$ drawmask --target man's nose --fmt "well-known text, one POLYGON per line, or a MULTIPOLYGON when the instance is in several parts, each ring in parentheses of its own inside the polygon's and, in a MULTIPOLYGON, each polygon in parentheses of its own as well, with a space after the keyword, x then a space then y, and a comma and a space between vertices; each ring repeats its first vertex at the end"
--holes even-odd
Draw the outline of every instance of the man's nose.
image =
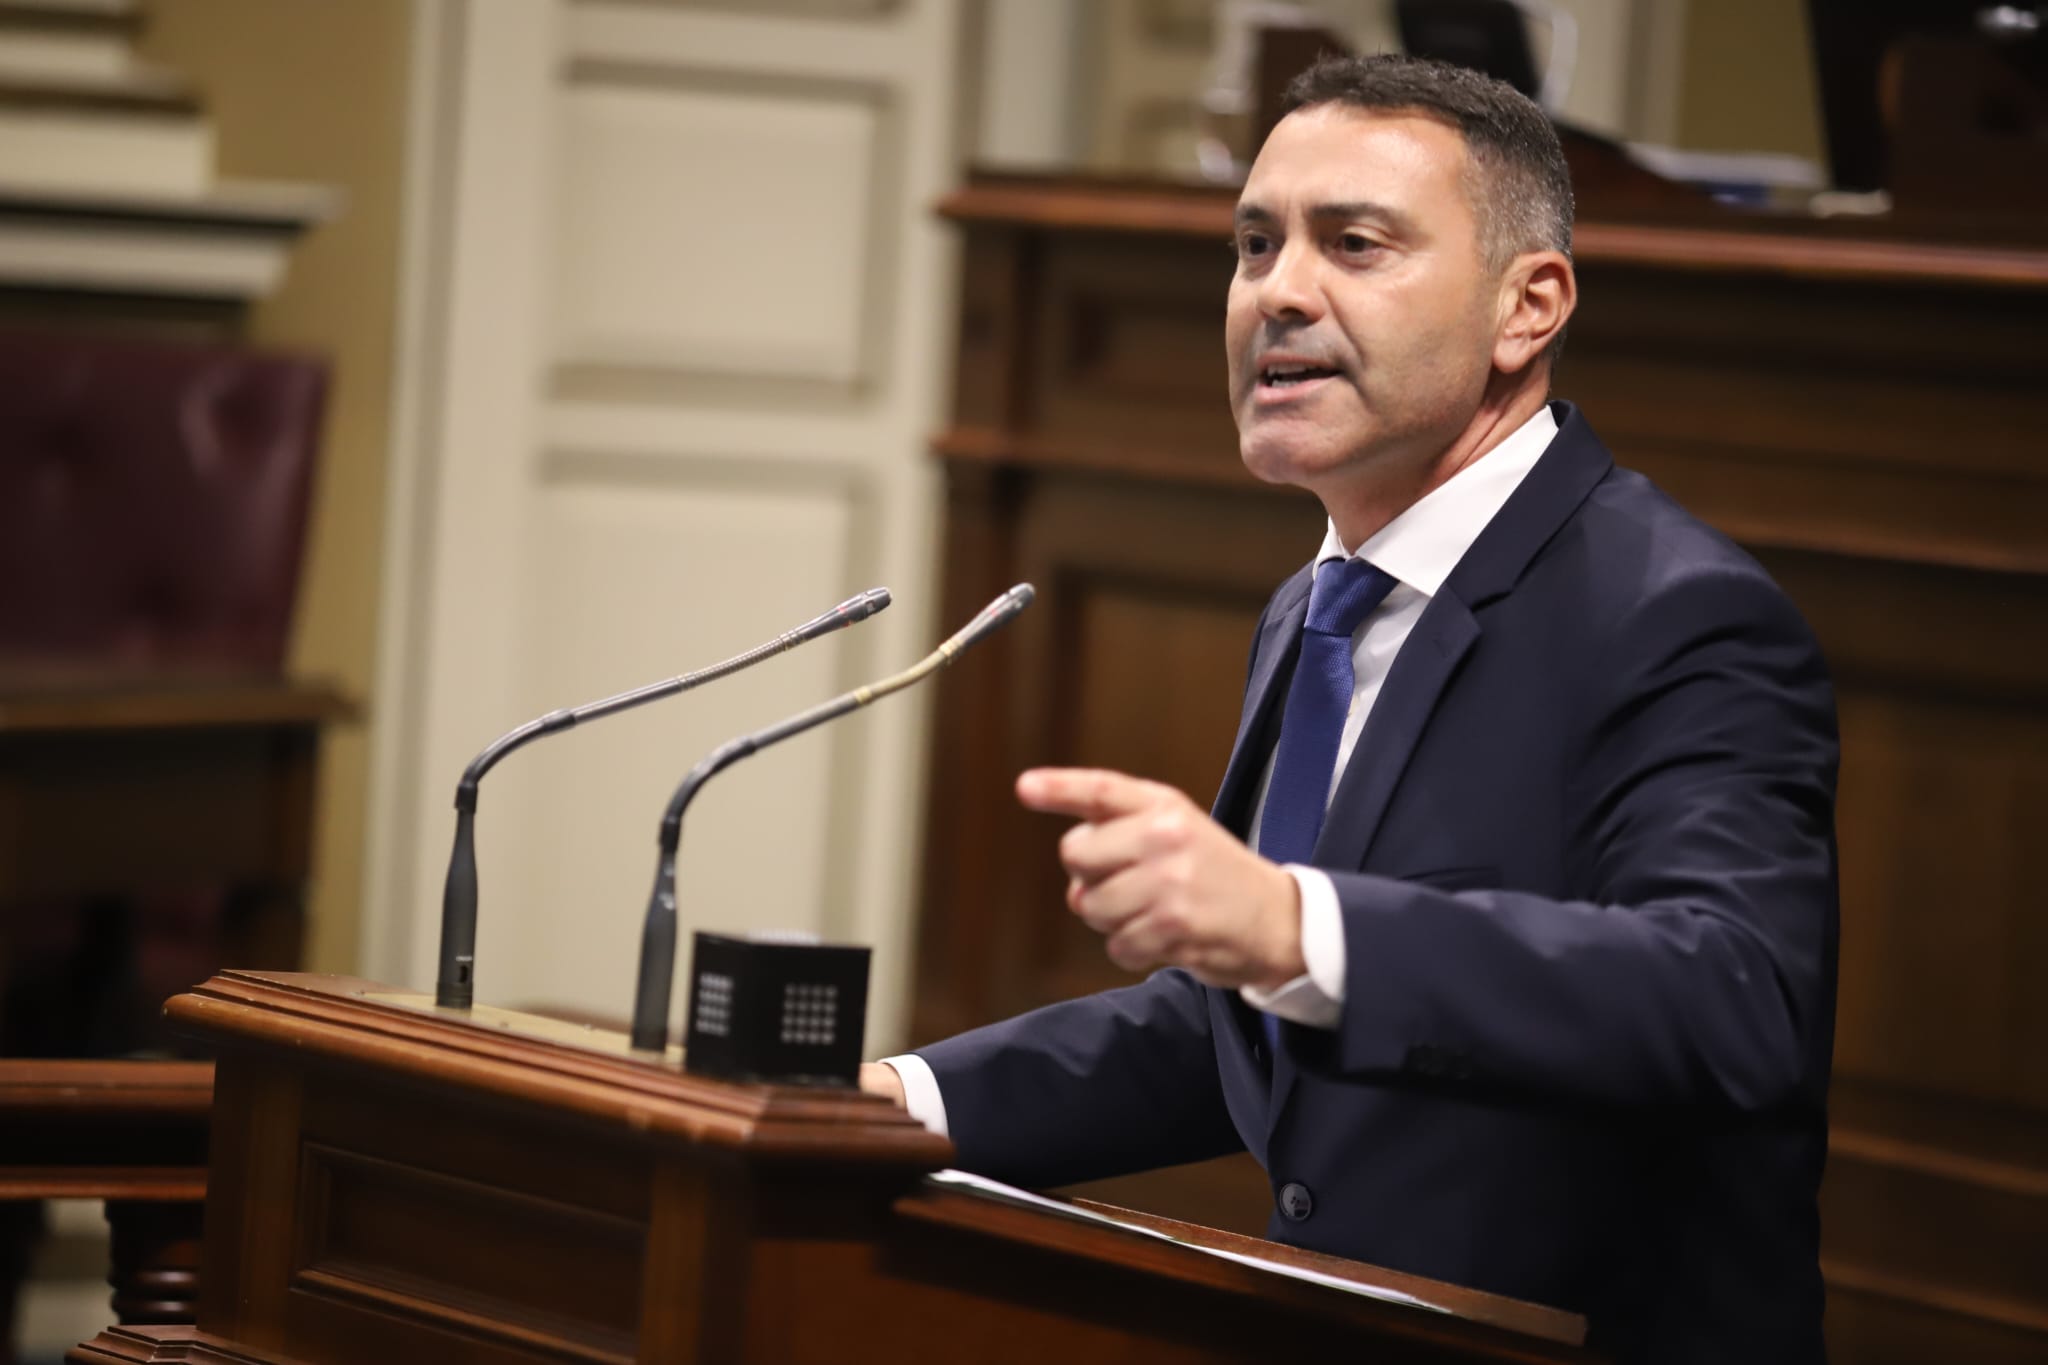
POLYGON ((1319 317, 1323 306, 1318 275, 1318 261, 1314 252, 1298 238, 1281 247, 1271 266, 1260 282, 1258 301, 1262 314, 1271 319, 1295 318, 1313 320, 1319 317))

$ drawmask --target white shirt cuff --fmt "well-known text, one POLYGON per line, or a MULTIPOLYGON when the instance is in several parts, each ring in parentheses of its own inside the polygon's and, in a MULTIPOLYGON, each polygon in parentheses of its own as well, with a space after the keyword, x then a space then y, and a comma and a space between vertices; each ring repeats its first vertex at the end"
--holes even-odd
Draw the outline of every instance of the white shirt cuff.
POLYGON ((942 1137, 949 1136, 944 1102, 935 1076, 928 1064, 913 1053, 881 1059, 882 1063, 895 1070, 903 1085, 907 1112, 930 1131, 942 1137))
POLYGON ((1305 1026, 1334 1030, 1341 1017, 1346 969, 1346 949, 1338 897, 1333 883, 1325 873, 1313 868, 1289 864, 1284 868, 1296 881, 1299 893, 1301 946, 1307 972, 1270 991, 1248 986, 1241 989, 1241 996, 1255 1008, 1305 1026))

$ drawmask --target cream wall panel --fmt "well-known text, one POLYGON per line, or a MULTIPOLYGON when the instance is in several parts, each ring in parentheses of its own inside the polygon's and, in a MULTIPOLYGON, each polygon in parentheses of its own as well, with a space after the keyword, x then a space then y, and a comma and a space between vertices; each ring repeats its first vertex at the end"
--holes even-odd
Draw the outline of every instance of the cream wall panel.
MULTIPOLYGON (((849 489, 647 482, 627 477, 550 488, 541 500, 528 559, 533 578, 520 711, 533 714, 702 666, 750 647, 859 589, 848 568, 854 499, 849 489)), ((480 876, 485 886, 480 986, 492 999, 553 1002, 618 1015, 628 1009, 640 928, 653 873, 656 829, 671 792, 692 765, 719 743, 843 691, 857 632, 846 632, 765 662, 747 673, 537 746, 497 774, 480 841, 480 876), (516 932, 492 933, 491 908, 510 887, 529 908, 516 932)), ((684 929, 828 929, 826 871, 833 838, 832 769, 855 759, 856 735, 829 729, 797 738, 737 766, 706 786, 686 819, 677 890, 684 929)))
POLYGON ((757 14, 763 13, 786 14, 794 16, 866 17, 891 8, 898 0, 657 0, 662 4, 681 9, 745 9, 757 14))
MULTIPOLYGON (((661 804, 687 767, 718 741, 920 657, 942 632, 934 610, 936 474, 926 450, 950 374, 954 240, 930 207, 960 176, 967 0, 904 0, 842 14, 545 0, 418 0, 422 20, 398 427, 380 678, 387 711, 379 760, 368 969, 416 989, 433 981, 452 788, 465 760, 495 734, 544 710, 620 690, 734 654, 870 585, 890 586, 897 606, 854 631, 709 690, 547 741, 493 771, 480 802, 479 1000, 496 1004, 565 1002, 616 1015, 625 1008, 661 804)), ((911 976, 926 697, 911 694, 749 762, 711 786, 685 832, 681 927, 804 926, 874 947, 869 1049, 900 1045, 911 976)))
POLYGON ((1192 178, 1198 174, 1194 151, 1199 119, 1198 100, 1210 77, 1212 32, 1210 7, 1152 0, 1104 0, 1094 8, 1090 50, 1095 122, 1088 152, 1091 167, 1112 171, 1160 172, 1192 178))
MULTIPOLYGON (((929 0, 838 23, 824 16, 794 21, 771 12, 693 10, 646 3, 586 3, 569 6, 563 24, 563 52, 572 60, 627 62, 705 71, 725 70, 758 76, 770 71, 784 78, 834 78, 912 82, 929 75, 955 76, 955 53, 932 48, 929 39, 937 35, 950 44, 953 34, 934 27, 935 18, 949 31, 958 22, 957 4, 935 7, 929 0)), ((950 101, 954 92, 931 91, 950 101)))
POLYGON ((868 279, 880 109, 854 95, 798 94, 671 85, 611 85, 595 74, 579 79, 564 98, 556 292, 556 356, 566 363, 653 366, 706 373, 854 382, 863 369, 864 282, 868 279))
POLYGON ((545 444, 555 448, 608 450, 659 459, 664 457, 721 459, 742 456, 765 463, 803 467, 818 463, 876 465, 902 461, 903 424, 898 417, 875 404, 888 400, 887 390, 854 408, 796 403, 775 406, 687 405, 662 400, 608 401, 558 397, 546 406, 542 418, 545 444))
MULTIPOLYGON (((529 503, 528 454, 537 407, 530 378, 542 372, 545 311, 538 286, 545 268, 552 102, 534 95, 547 89, 558 57, 557 13, 545 0, 421 0, 415 97, 420 123, 411 131, 405 312, 398 374, 400 422, 394 441, 378 692, 386 707, 373 785, 372 899, 365 920, 365 970, 391 983, 429 989, 435 976, 441 894, 452 831, 452 795, 463 766, 489 739, 518 720, 516 597, 529 503)), ((483 924, 506 923, 508 898, 503 887, 483 900, 483 924)), ((481 827, 488 832, 498 773, 483 788, 481 827)), ((493 966, 485 949, 478 965, 487 983, 493 966)))
MULTIPOLYGON (((1631 62, 1637 47, 1633 32, 1638 0, 1551 0, 1577 21, 1577 49, 1573 80, 1563 102, 1562 115, 1574 124, 1613 136, 1637 136, 1631 125, 1631 62)), ((1540 43, 1547 46, 1542 24, 1534 24, 1540 43)))
POLYGON ((981 77, 975 159, 980 165, 1061 169, 1070 168, 1084 153, 1087 132, 1082 55, 1092 16, 1083 0, 984 0, 981 77))
POLYGON ((1629 82, 1629 132, 1633 139, 1659 144, 1678 146, 1681 98, 1683 94, 1688 0, 1636 0, 1629 33, 1632 51, 1628 60, 1629 82))

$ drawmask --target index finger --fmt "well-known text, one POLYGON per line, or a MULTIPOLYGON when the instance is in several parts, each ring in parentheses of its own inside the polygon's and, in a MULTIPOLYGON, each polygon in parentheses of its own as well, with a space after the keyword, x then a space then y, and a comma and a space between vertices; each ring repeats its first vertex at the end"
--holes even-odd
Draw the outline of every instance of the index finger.
POLYGON ((1020 803, 1033 810, 1076 817, 1096 824, 1145 810, 1175 790, 1158 783, 1105 769, 1041 768, 1024 771, 1015 782, 1020 803))

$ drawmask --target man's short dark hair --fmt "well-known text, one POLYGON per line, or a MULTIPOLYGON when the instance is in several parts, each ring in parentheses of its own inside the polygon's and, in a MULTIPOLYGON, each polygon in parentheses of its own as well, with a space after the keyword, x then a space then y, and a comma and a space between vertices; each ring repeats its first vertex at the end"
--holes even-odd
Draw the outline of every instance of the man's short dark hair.
POLYGON ((1324 57, 1292 80, 1283 94, 1283 114, 1328 103, 1386 113, 1420 113, 1457 129, 1467 149, 1467 189, 1478 223, 1481 249, 1488 269, 1496 272, 1521 251, 1556 250, 1570 257, 1574 202, 1569 172, 1556 131, 1541 108, 1510 85, 1468 68, 1405 55, 1383 54, 1359 57, 1324 57))

